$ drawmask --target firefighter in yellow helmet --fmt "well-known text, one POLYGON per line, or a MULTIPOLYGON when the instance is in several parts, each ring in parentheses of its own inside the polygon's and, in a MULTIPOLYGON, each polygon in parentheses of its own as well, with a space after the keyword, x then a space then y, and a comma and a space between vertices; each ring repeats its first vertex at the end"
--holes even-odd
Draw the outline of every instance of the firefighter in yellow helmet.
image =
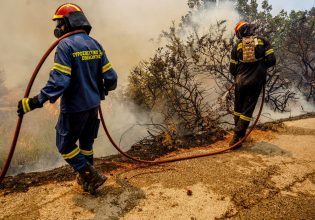
MULTIPOLYGON (((235 93, 234 116, 235 126, 234 131, 234 135, 230 143, 230 147, 240 141, 239 140, 245 136, 248 127, 252 118, 252 115, 259 97, 261 91, 266 82, 267 69, 275 65, 276 61, 275 55, 270 43, 265 38, 255 35, 253 25, 252 25, 245 21, 240 21, 235 28, 235 34, 239 40, 233 48, 231 53, 230 68, 230 73, 234 76, 235 82, 235 93)), ((240 147, 241 145, 236 146, 240 147)))

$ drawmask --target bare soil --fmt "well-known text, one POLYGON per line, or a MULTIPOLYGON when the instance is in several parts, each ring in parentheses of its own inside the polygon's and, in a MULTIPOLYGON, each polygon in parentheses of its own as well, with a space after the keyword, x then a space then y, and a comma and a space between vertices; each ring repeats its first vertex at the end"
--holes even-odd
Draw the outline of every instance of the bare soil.
MULTIPOLYGON (((0 189, 0 219, 149 219, 241 219, 315 219, 315 117, 314 117, 267 125, 260 130, 255 130, 241 149, 213 156, 177 162, 155 166, 140 166, 118 156, 109 157, 97 160, 96 165, 110 179, 98 191, 97 195, 93 196, 83 193, 79 186, 75 183, 73 171, 67 166, 43 173, 22 174, 18 176, 6 178, 0 189)), ((227 146, 231 136, 227 137, 209 146, 190 149, 184 149, 169 153, 162 157, 169 157, 181 155, 191 155, 215 150, 227 146)))

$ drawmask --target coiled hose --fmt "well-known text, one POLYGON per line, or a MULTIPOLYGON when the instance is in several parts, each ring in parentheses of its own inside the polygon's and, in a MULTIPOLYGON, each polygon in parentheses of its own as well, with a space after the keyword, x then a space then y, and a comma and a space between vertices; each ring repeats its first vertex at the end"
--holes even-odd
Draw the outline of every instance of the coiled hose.
MULTIPOLYGON (((263 108, 263 100, 260 107, 257 117, 253 124, 249 130, 243 138, 238 142, 232 146, 226 147, 217 151, 201 154, 183 157, 152 161, 138 159, 133 157, 122 151, 122 150, 116 143, 111 136, 107 128, 102 112, 101 105, 99 111, 101 122, 107 136, 112 144, 116 149, 119 152, 124 156, 134 161, 142 163, 153 164, 159 164, 172 162, 191 159, 196 158, 204 157, 221 153, 230 150, 234 148, 238 145, 245 141, 245 140, 253 130, 257 124, 263 108)), ((77 31, 70 32, 57 39, 49 48, 45 53, 39 62, 34 71, 29 82, 23 98, 27 98, 29 95, 34 82, 39 71, 45 61, 54 48, 56 47, 61 40, 72 35, 79 33, 83 33, 85 30, 75 30, 77 31)), ((7 159, 1 172, 0 179, 0 184, 1 184, 6 174, 11 162, 16 146, 20 131, 23 119, 23 116, 20 116, 18 119, 14 135, 9 153, 7 159)), ((265 98, 265 88, 263 88, 263 96, 262 100, 265 98)))

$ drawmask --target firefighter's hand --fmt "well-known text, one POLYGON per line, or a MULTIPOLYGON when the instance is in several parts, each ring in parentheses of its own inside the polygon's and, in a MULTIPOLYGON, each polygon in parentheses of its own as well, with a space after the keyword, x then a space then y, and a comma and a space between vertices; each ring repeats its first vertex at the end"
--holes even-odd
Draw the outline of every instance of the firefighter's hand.
POLYGON ((30 111, 34 110, 34 109, 43 107, 43 104, 39 103, 37 96, 36 96, 32 98, 25 98, 21 99, 18 103, 18 111, 17 109, 18 116, 21 116, 30 111))

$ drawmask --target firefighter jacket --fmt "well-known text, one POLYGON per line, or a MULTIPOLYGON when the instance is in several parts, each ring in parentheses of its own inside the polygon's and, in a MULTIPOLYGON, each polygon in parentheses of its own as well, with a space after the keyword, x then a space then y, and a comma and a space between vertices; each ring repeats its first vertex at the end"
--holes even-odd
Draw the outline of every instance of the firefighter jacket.
POLYGON ((80 33, 78 34, 72 35, 60 41, 57 47, 55 55, 54 64, 50 74, 49 80, 38 96, 39 102, 43 103, 48 100, 53 104, 61 95, 60 109, 62 113, 69 113, 85 111, 91 109, 100 105, 100 101, 104 93, 106 94, 110 91, 115 89, 117 84, 117 75, 107 58, 102 46, 95 40, 85 33, 80 33))
POLYGON ((231 54, 230 67, 230 72, 235 78, 236 83, 239 86, 253 87, 258 86, 260 87, 265 84, 266 80, 267 69, 275 65, 276 63, 276 59, 274 54, 274 50, 271 47, 270 43, 264 38, 255 36, 250 36, 254 39, 255 45, 253 51, 254 55, 254 59, 250 62, 246 62, 242 59, 246 56, 243 54, 244 44, 243 46, 244 41, 240 41, 236 44, 232 50, 231 54))

